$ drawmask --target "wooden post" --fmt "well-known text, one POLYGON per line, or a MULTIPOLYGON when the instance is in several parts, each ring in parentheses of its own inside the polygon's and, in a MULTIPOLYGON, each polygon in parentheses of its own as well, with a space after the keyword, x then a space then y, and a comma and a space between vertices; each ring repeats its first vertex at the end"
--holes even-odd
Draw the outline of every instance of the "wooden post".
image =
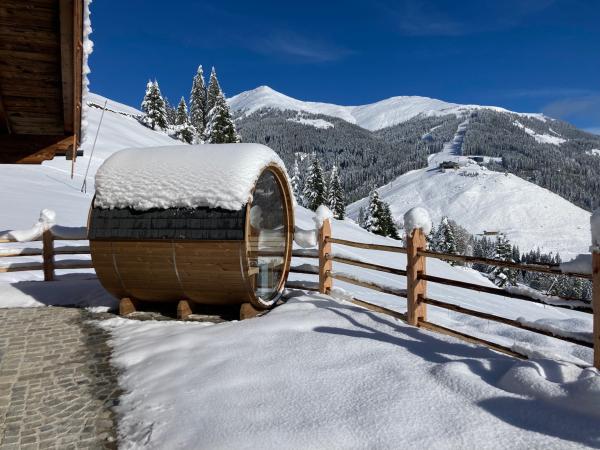
POLYGON ((132 313, 137 311, 137 307, 136 302, 129 298, 121 298, 119 304, 119 315, 124 316, 126 316, 132 313))
POLYGON ((54 281, 54 243, 53 245, 54 238, 50 230, 43 231, 42 240, 43 247, 42 251, 43 263, 44 281, 54 281))
POLYGON ((264 310, 259 310, 254 307, 251 303, 243 303, 240 307, 240 320, 244 320, 253 318, 265 312, 264 310))
POLYGON ((178 302, 177 311, 177 316, 178 320, 186 320, 190 317, 189 316, 193 314, 193 311, 191 303, 189 300, 181 300, 178 302))
POLYGON ((593 297, 592 298, 593 318, 593 333, 594 355, 594 367, 600 370, 600 251, 592 251, 593 297))
POLYGON ((331 225, 329 219, 325 219, 319 231, 318 241, 319 249, 319 292, 325 294, 329 294, 331 290, 333 282, 330 273, 332 270, 332 260, 327 259, 327 255, 331 254, 332 250, 332 246, 331 243, 326 242, 326 239, 331 237, 331 225))
POLYGON ((426 320, 426 304, 421 301, 421 297, 426 296, 426 281, 418 279, 418 274, 426 274, 426 257, 416 255, 418 251, 426 249, 426 240, 425 235, 421 229, 415 229, 411 235, 409 235, 407 242, 407 321, 409 325, 418 326, 419 319, 426 320))

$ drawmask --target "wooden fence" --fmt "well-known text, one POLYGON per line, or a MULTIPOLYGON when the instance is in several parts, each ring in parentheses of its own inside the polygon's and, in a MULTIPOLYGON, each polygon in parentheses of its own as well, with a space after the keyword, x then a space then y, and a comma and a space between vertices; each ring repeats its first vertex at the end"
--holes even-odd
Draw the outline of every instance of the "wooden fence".
MULTIPOLYGON (((55 270, 60 269, 88 269, 93 268, 91 260, 74 259, 56 260, 55 256, 60 255, 84 255, 90 253, 89 246, 83 245, 71 246, 67 245, 55 246, 55 241, 81 241, 81 238, 55 236, 51 230, 46 230, 39 239, 35 240, 43 242, 41 248, 37 247, 21 248, 10 248, 3 249, 0 253, 0 259, 29 256, 42 256, 41 261, 9 263, 10 264, 0 266, 0 273, 42 270, 44 275, 44 281, 53 281, 55 277, 55 270)), ((18 241, 9 239, 0 239, 0 243, 14 243, 18 241)))
POLYGON ((315 254, 305 251, 306 256, 298 255, 294 256, 318 258, 320 265, 311 267, 307 265, 292 267, 291 271, 299 273, 319 273, 318 291, 322 293, 330 293, 334 279, 388 294, 407 298, 407 310, 406 315, 354 297, 353 302, 369 309, 388 314, 403 320, 411 325, 453 336, 473 343, 482 344, 501 352, 518 357, 526 357, 511 348, 435 324, 427 320, 427 306, 429 305, 482 319, 489 320, 594 349, 594 366, 600 370, 600 253, 594 252, 592 256, 593 266, 592 274, 562 272, 558 266, 543 264, 524 264, 494 259, 443 253, 427 250, 425 234, 419 229, 415 230, 407 240, 407 247, 363 243, 334 238, 331 234, 330 222, 325 220, 318 234, 318 252, 315 254), (493 266, 587 279, 593 281, 593 298, 591 306, 584 302, 567 299, 557 302, 546 301, 523 293, 435 276, 427 274, 427 258, 464 263, 480 263, 493 266), (570 309, 593 314, 593 342, 571 336, 565 336, 553 331, 536 327, 531 324, 475 310, 428 296, 427 289, 428 283, 434 283, 556 307, 570 309), (332 244, 370 250, 406 254, 406 270, 371 263, 347 257, 336 256, 332 251, 332 244), (406 290, 397 289, 337 272, 332 268, 335 262, 406 277, 407 283, 406 290))
MULTIPOLYGON (((470 342, 485 345, 495 350, 518 357, 525 357, 510 348, 495 343, 432 323, 427 320, 427 305, 433 306, 471 316, 504 324, 594 349, 594 366, 600 370, 600 252, 592 253, 592 274, 574 273, 564 273, 557 266, 542 264, 523 264, 493 259, 434 252, 426 249, 425 234, 419 228, 407 239, 407 247, 363 243, 334 238, 331 233, 331 223, 326 219, 318 233, 318 250, 293 250, 292 257, 318 259, 318 266, 308 264, 292 267, 290 272, 318 275, 319 283, 289 281, 287 287, 330 293, 333 286, 333 280, 337 280, 407 299, 407 313, 405 314, 356 298, 352 299, 353 303, 377 312, 388 314, 405 321, 411 325, 453 336, 470 342), (427 258, 466 263, 479 263, 492 266, 588 279, 593 281, 593 299, 591 305, 566 299, 559 303, 548 303, 527 294, 512 292, 500 288, 485 286, 429 275, 426 270, 427 258), (427 283, 434 283, 541 304, 593 314, 593 341, 589 342, 572 336, 566 336, 511 319, 475 310, 427 296, 427 283), (406 254, 406 269, 400 269, 335 255, 332 250, 332 244, 376 251, 406 254), (335 262, 406 277, 407 289, 399 289, 335 272, 332 267, 335 262)), ((56 236, 48 229, 38 241, 42 241, 42 247, 2 249, 0 259, 27 256, 42 256, 41 261, 9 264, 0 266, 0 272, 34 271, 43 270, 45 282, 54 280, 56 269, 93 269, 92 260, 56 260, 56 255, 89 255, 89 246, 82 245, 72 246, 67 245, 55 246, 55 241, 82 241, 81 237, 66 237, 56 236)), ((0 243, 11 243, 15 240, 0 239, 0 243)))

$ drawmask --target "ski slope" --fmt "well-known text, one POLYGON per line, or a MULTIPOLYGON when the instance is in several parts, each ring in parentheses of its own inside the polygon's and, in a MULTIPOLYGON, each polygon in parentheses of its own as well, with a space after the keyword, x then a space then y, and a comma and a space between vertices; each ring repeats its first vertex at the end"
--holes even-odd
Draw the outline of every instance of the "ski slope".
MULTIPOLYGON (((407 121, 416 116, 467 115, 472 111, 480 109, 488 109, 500 112, 512 112, 502 108, 490 106, 468 105, 462 105, 420 96, 397 96, 370 104, 358 106, 344 106, 326 103, 303 101, 287 96, 267 86, 261 86, 255 89, 243 92, 230 98, 228 102, 232 110, 241 112, 248 115, 263 108, 304 112, 312 114, 320 114, 338 118, 372 131, 395 125, 407 121)), ((545 121, 545 117, 541 114, 513 113, 538 119, 545 121)))
MULTIPOLYGON (((442 151, 429 157, 428 167, 403 174, 391 182, 377 189, 381 199, 388 203, 395 219, 401 221, 405 212, 416 206, 423 206, 429 211, 435 224, 439 223, 444 215, 449 217, 473 234, 481 234, 487 231, 504 232, 511 242, 518 245, 521 251, 539 248, 544 252, 559 252, 563 260, 568 260, 581 253, 589 253, 590 239, 590 213, 574 205, 558 195, 512 174, 490 171, 463 156, 461 147, 468 124, 468 119, 459 125, 454 138, 444 146, 442 151), (441 171, 438 167, 444 161, 457 162, 461 168, 441 171)), ((348 216, 357 220, 360 208, 368 209, 367 197, 350 204, 347 209, 348 216)))

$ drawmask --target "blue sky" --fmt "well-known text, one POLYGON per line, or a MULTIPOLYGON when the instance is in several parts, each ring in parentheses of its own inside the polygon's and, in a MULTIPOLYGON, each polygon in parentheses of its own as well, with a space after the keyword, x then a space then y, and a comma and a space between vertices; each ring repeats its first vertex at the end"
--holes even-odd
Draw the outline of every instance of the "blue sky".
POLYGON ((263 84, 296 98, 349 105, 369 103, 396 95, 421 95, 459 103, 491 104, 522 112, 544 112, 600 134, 600 0, 438 0, 304 1, 300 2, 266 1, 96 0, 91 4, 94 48, 91 62, 91 90, 134 106, 139 106, 147 78, 157 78, 164 93, 175 103, 181 95, 188 95, 197 65, 202 64, 207 73, 214 64, 227 97, 263 84))

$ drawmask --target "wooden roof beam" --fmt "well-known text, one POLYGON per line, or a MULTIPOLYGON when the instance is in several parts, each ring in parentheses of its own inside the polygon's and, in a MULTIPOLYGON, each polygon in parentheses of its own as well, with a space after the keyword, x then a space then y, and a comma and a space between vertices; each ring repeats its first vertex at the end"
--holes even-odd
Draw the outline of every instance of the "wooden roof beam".
POLYGON ((75 74, 74 67, 75 56, 74 45, 74 36, 73 32, 74 28, 74 0, 60 0, 59 4, 60 12, 60 38, 61 70, 64 128, 65 132, 70 133, 74 132, 74 78, 75 74))
POLYGON ((44 161, 52 159, 58 152, 64 154, 68 151, 71 150, 74 142, 74 135, 15 135, 0 135, 0 164, 39 164, 44 161))

